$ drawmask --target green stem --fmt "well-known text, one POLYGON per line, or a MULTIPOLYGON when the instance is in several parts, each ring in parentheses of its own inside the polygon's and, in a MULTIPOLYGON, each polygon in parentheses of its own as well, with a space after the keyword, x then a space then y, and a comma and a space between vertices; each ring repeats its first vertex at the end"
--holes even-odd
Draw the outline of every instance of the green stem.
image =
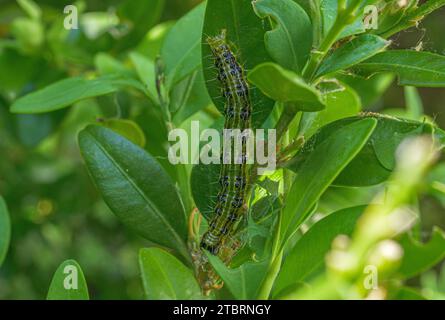
POLYGON ((272 262, 269 267, 266 277, 263 282, 258 295, 258 300, 265 300, 269 299, 270 294, 273 287, 273 285, 280 270, 283 256, 283 251, 281 251, 272 261, 272 262))
POLYGON ((356 0, 352 1, 349 6, 346 6, 346 0, 342 0, 338 2, 338 12, 336 20, 332 28, 331 28, 319 47, 317 51, 313 51, 309 61, 303 71, 303 78, 311 82, 320 64, 338 38, 341 33, 345 27, 354 21, 356 11, 360 5, 360 1, 356 0))

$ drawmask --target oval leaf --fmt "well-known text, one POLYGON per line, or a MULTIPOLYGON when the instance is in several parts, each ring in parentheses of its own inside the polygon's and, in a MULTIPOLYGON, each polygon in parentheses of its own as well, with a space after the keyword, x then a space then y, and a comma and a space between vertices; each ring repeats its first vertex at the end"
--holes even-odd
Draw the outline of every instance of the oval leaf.
POLYGON ((143 85, 139 82, 131 78, 125 78, 115 75, 108 75, 93 79, 87 79, 80 77, 65 79, 52 84, 38 91, 34 92, 16 100, 12 105, 10 110, 14 113, 41 113, 53 111, 67 107, 81 100, 104 95, 115 92, 124 87, 133 87, 145 93, 143 85))
POLYGON ((89 300, 89 296, 87 284, 81 268, 75 260, 66 260, 59 266, 54 275, 49 288, 47 296, 47 300, 89 300))
POLYGON ((176 23, 170 30, 165 39, 161 51, 161 55, 165 64, 167 80, 167 86, 170 87, 197 69, 201 63, 201 34, 203 26, 204 14, 206 6, 206 2, 203 2, 180 19, 176 23))
POLYGON ((368 186, 378 184, 384 182, 390 175, 395 166, 395 158, 396 150, 402 141, 407 138, 422 134, 430 134, 434 133, 439 140, 443 141, 444 133, 439 129, 432 126, 431 124, 418 121, 407 120, 374 113, 367 113, 358 116, 341 119, 331 123, 323 127, 307 141, 301 151, 295 158, 290 161, 289 168, 296 171, 306 160, 316 145, 318 145, 333 135, 335 135, 336 130, 364 118, 373 118, 377 120, 377 126, 367 144, 356 157, 339 176, 333 184, 343 186, 368 186))
POLYGON ((150 300, 188 300, 203 299, 200 288, 194 277, 192 270, 183 265, 179 260, 164 250, 157 248, 150 248, 148 249, 141 249, 139 255, 139 266, 141 271, 142 281, 146 298, 150 300))
POLYGON ((266 274, 269 265, 269 261, 265 260, 261 262, 247 262, 237 268, 228 268, 218 257, 208 254, 209 260, 216 271, 223 280, 225 285, 233 295, 235 298, 240 300, 253 299, 257 298, 258 292, 266 274))
POLYGON ((0 266, 1 266, 5 259, 8 251, 10 241, 11 233, 11 227, 9 215, 7 207, 5 202, 3 198, 0 196, 0 266))
POLYGON ((265 37, 265 44, 268 51, 272 58, 279 64, 285 68, 292 70, 298 73, 302 70, 309 56, 312 46, 312 28, 310 19, 306 13, 297 3, 292 0, 283 0, 279 1, 273 0, 257 0, 252 2, 256 13, 262 19, 269 17, 274 21, 275 28, 271 31, 266 32, 265 37))
POLYGON ((275 297, 279 292, 287 287, 291 286, 303 281, 314 272, 324 265, 325 256, 331 248, 332 242, 336 236, 342 234, 351 235, 358 219, 364 211, 365 206, 359 206, 341 210, 331 214, 314 224, 302 237, 290 251, 283 264, 275 282, 274 293, 275 297))
POLYGON ((341 172, 360 151, 364 147, 376 126, 377 122, 375 119, 365 119, 346 126, 327 139, 310 153, 307 159, 302 166, 298 174, 286 200, 286 204, 283 210, 281 230, 281 244, 284 245, 289 237, 291 237, 301 224, 308 218, 308 214, 319 198, 341 172))
POLYGON ((370 73, 383 72, 387 71, 397 73, 400 85, 409 85, 419 87, 445 87, 445 56, 426 52, 422 52, 407 50, 392 50, 380 53, 358 65, 357 70, 361 72, 370 73))
POLYGON ((122 222, 150 241, 176 250, 188 259, 188 254, 185 242, 187 237, 186 219, 184 209, 176 188, 170 178, 155 159, 145 151, 111 130, 97 126, 89 126, 79 133, 79 143, 82 154, 91 175, 96 185, 102 194, 106 203, 122 222))
POLYGON ((143 148, 146 142, 145 136, 141 128, 134 122, 130 120, 120 119, 107 119, 101 123, 103 126, 113 130, 129 140, 135 144, 143 148))
POLYGON ((348 42, 335 51, 324 60, 317 73, 316 77, 318 77, 341 70, 347 69, 373 56, 387 47, 390 43, 390 42, 376 35, 366 34, 367 35, 362 35, 348 42))
POLYGON ((298 109, 304 111, 313 112, 322 110, 325 107, 323 99, 320 93, 314 88, 305 83, 305 81, 299 76, 293 72, 282 68, 278 65, 273 63, 264 63, 254 68, 249 74, 248 77, 249 81, 261 90, 267 96, 277 101, 295 103, 298 109))

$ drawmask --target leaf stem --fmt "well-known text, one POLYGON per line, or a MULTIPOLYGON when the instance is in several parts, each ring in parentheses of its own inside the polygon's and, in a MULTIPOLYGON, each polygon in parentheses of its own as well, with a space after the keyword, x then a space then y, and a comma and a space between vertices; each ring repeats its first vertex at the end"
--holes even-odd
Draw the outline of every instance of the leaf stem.
POLYGON ((360 0, 352 0, 348 7, 346 0, 340 0, 338 3, 338 12, 337 17, 333 26, 328 33, 317 50, 314 50, 311 55, 310 59, 303 71, 303 77, 308 81, 312 80, 320 64, 340 35, 344 28, 353 22, 355 18, 355 14, 360 4, 360 0))

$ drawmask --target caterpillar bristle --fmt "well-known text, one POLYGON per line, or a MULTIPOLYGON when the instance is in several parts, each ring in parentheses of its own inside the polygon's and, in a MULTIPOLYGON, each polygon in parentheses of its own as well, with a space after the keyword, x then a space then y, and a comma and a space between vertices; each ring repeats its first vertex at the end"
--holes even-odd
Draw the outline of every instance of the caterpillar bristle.
MULTIPOLYGON (((247 173, 247 168, 246 139, 241 139, 242 153, 238 158, 239 162, 233 161, 221 165, 219 178, 217 182, 220 187, 218 194, 210 198, 214 204, 212 212, 214 216, 209 222, 209 228, 202 238, 200 247, 217 256, 222 246, 233 236, 234 228, 242 218, 244 213, 243 207, 246 202, 246 191, 249 184, 247 173)), ((252 105, 250 99, 250 87, 245 78, 246 71, 239 62, 226 39, 226 31, 222 30, 220 34, 215 36, 206 36, 206 42, 210 47, 214 64, 213 69, 217 71, 216 80, 221 84, 221 95, 212 98, 217 99, 224 99, 225 108, 223 113, 225 117, 224 129, 249 129, 252 113, 252 105)))

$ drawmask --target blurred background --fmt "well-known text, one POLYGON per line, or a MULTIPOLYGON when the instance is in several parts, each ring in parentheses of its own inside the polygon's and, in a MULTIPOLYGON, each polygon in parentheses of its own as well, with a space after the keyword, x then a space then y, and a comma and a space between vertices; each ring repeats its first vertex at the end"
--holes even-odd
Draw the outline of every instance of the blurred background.
MULTIPOLYGON (((154 59, 166 33, 173 23, 201 1, 195 0, 166 0, 163 8, 159 8, 157 27, 144 26, 144 11, 139 10, 150 0, 91 0, 73 2, 79 9, 80 29, 67 31, 63 28, 64 6, 59 0, 39 0, 34 2, 37 6, 27 1, 0 0, 0 192, 8 204, 13 226, 11 244, 5 263, 0 270, 0 299, 44 299, 53 274, 61 262, 70 258, 77 260, 82 267, 88 282, 91 297, 95 299, 143 299, 137 261, 138 250, 148 243, 124 228, 106 206, 92 184, 80 156, 77 144, 77 132, 87 124, 102 118, 122 117, 131 119, 140 125, 147 139, 146 149, 158 158, 170 174, 174 174, 165 159, 165 142, 167 135, 157 110, 151 107, 146 99, 123 92, 79 103, 70 108, 42 115, 17 115, 9 113, 9 107, 16 98, 63 78, 95 72, 106 73, 107 67, 122 68, 122 72, 131 72, 127 56, 131 50, 154 59)), ((420 48, 445 55, 445 8, 429 16, 418 28, 413 28, 394 37, 394 48, 420 48)), ((379 89, 385 92, 382 99, 362 96, 366 109, 378 111, 405 107, 404 89, 388 82, 379 89)), ((421 89, 420 93, 424 103, 425 113, 445 129, 445 89, 421 89)), ((427 196, 421 203, 426 235, 431 225, 438 225, 445 229, 445 201, 433 196, 427 196)), ((437 286, 436 274, 429 274, 422 280, 425 286, 437 286)), ((442 284, 445 293, 445 279, 442 284)))

